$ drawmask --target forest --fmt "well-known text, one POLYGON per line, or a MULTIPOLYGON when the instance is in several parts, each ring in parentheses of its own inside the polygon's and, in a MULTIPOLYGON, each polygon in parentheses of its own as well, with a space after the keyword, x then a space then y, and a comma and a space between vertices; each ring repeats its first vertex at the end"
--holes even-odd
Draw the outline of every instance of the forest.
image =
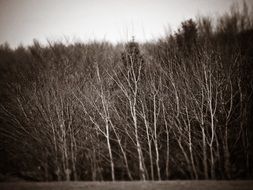
POLYGON ((62 42, 49 42, 44 45, 35 40, 32 46, 12 48, 6 43, 0 46, 0 173, 2 180, 8 176, 17 176, 23 179, 35 181, 77 181, 156 180, 185 179, 253 179, 253 61, 253 11, 245 4, 242 8, 234 7, 227 13, 216 18, 201 16, 197 18, 183 21, 177 31, 166 35, 156 40, 140 43, 133 39, 128 42, 115 44, 105 41, 78 42, 66 44, 62 42))

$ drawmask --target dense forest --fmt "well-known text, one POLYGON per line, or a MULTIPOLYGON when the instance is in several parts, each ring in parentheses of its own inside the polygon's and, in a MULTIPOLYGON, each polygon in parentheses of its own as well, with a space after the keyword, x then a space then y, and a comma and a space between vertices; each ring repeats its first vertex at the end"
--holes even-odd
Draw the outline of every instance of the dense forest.
POLYGON ((126 43, 112 44, 108 42, 70 43, 53 42, 43 45, 36 41, 29 47, 20 46, 14 49, 5 44, 0 45, 0 169, 1 177, 14 175, 29 180, 47 181, 58 180, 157 180, 180 179, 253 179, 253 62, 253 14, 246 4, 242 8, 234 7, 226 14, 217 18, 201 17, 184 21, 177 31, 154 41, 138 43, 134 39, 126 43))

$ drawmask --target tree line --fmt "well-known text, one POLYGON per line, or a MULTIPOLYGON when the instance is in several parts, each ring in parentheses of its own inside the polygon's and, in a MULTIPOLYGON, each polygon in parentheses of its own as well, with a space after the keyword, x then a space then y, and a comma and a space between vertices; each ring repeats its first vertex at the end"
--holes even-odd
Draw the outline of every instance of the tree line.
POLYGON ((245 3, 243 10, 235 8, 215 21, 207 17, 184 21, 178 31, 158 40, 139 44, 133 40, 124 44, 113 45, 108 42, 98 42, 66 44, 59 42, 49 42, 45 47, 35 40, 32 46, 12 49, 6 44, 0 45, 0 171, 3 175, 14 174, 28 179, 46 181, 59 180, 157 180, 180 179, 253 179, 253 145, 252 110, 253 77, 253 16, 245 3))

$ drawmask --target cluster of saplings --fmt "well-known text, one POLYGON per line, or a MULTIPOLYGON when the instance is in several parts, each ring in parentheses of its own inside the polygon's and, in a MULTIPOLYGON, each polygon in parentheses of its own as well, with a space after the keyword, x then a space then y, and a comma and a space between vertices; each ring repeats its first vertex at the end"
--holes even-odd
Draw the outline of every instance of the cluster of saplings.
POLYGON ((24 178, 44 181, 61 180, 142 180, 193 179, 253 179, 253 122, 252 118, 253 106, 253 18, 245 5, 243 11, 236 9, 216 20, 215 24, 207 17, 184 21, 177 32, 156 41, 139 44, 134 41, 116 45, 105 42, 77 43, 73 44, 53 43, 43 46, 36 42, 31 46, 12 49, 5 45, 0 46, 0 167, 1 175, 17 175, 24 178))

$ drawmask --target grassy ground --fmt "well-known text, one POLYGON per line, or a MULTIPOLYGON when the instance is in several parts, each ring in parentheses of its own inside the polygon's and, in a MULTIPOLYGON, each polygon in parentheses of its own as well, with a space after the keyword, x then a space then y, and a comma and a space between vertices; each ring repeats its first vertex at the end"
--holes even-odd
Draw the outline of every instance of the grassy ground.
POLYGON ((158 190, 216 190, 253 190, 253 181, 173 181, 151 182, 139 182, 134 182, 56 182, 40 183, 28 182, 6 183, 0 183, 0 190, 158 190))

